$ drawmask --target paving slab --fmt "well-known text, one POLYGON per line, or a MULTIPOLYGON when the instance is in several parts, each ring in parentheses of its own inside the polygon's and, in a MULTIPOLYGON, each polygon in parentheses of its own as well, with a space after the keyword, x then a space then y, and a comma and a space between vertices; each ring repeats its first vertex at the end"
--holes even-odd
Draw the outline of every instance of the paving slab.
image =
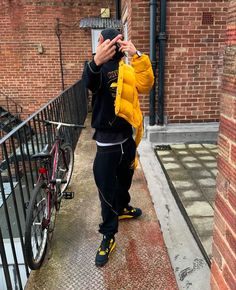
POLYGON ((196 188, 192 188, 194 189, 179 189, 178 192, 180 196, 182 201, 186 200, 187 201, 201 200, 205 200, 205 198, 202 192, 196 188))
POLYGON ((214 187, 215 189, 216 183, 216 179, 214 178, 205 177, 203 178, 199 178, 201 179, 196 178, 196 182, 200 184, 198 185, 202 187, 207 187, 211 188, 214 187))
POLYGON ((213 219, 214 212, 210 204, 206 201, 197 201, 193 200, 195 201, 183 201, 184 206, 187 212, 189 217, 212 217, 213 219))
POLYGON ((208 235, 205 235, 201 237, 202 243, 206 252, 211 260, 212 256, 212 246, 213 238, 212 234, 208 235))
POLYGON ((203 217, 197 216, 192 218, 192 221, 198 232, 202 235, 211 235, 212 237, 212 231, 213 221, 211 217, 203 217))
POLYGON ((189 170, 188 173, 191 175, 197 177, 195 178, 202 177, 211 177, 213 173, 211 171, 202 169, 201 170, 195 169, 191 169, 193 170, 189 170))

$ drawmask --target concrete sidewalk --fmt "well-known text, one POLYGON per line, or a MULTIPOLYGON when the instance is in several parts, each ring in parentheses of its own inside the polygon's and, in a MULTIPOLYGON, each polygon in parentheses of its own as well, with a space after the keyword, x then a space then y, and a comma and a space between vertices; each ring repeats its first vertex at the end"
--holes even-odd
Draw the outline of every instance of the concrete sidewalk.
POLYGON ((121 221, 119 225, 119 232, 116 236, 117 244, 116 250, 112 254, 107 265, 102 268, 97 268, 94 264, 96 250, 101 240, 101 236, 98 232, 98 225, 100 221, 100 206, 96 187, 93 179, 92 168, 95 151, 95 142, 91 140, 92 132, 88 123, 87 128, 83 131, 75 152, 75 166, 70 189, 75 191, 75 198, 71 200, 64 200, 56 222, 56 226, 50 248, 44 264, 40 270, 31 272, 30 278, 25 289, 56 290, 62 289, 87 290, 105 289, 114 290, 173 290, 178 289, 174 273, 153 204, 141 165, 135 172, 133 184, 131 189, 132 205, 142 207, 143 215, 140 219, 121 221))

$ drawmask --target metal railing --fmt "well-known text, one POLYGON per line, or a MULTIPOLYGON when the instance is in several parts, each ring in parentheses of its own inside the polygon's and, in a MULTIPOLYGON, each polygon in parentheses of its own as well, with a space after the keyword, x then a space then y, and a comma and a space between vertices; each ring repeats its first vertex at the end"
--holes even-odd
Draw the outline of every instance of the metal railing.
POLYGON ((0 92, 0 139, 10 131, 12 126, 11 125, 9 129, 9 124, 16 124, 14 123, 20 124, 23 113, 23 107, 10 97, 1 91, 0 92), (17 120, 17 122, 13 121, 17 120))
MULTIPOLYGON (((37 174, 37 164, 31 160, 31 155, 42 150, 46 143, 50 145, 55 135, 55 126, 47 126, 39 120, 45 119, 68 123, 83 124, 87 114, 87 92, 81 79, 71 87, 66 90, 59 96, 52 100, 9 133, 0 140, 2 154, 0 162, 0 250, 1 257, 0 262, 0 290, 23 289, 27 281, 29 274, 29 269, 25 262, 24 243, 24 232, 27 206, 29 202, 31 193, 36 182, 37 174)), ((61 133, 66 142, 70 142, 74 149, 82 129, 67 127, 63 127, 61 133)))
POLYGON ((12 98, 7 95, 1 91, 0 90, 0 94, 2 97, 0 99, 0 106, 4 107, 5 109, 14 115, 21 117, 21 115, 23 111, 23 107, 20 105, 12 98))

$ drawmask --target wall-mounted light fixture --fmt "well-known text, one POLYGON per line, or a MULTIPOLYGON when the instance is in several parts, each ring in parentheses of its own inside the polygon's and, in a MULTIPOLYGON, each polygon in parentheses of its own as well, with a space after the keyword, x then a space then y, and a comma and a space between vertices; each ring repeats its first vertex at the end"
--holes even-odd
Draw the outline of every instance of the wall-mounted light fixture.
POLYGON ((38 54, 43 54, 44 52, 44 48, 42 44, 40 42, 37 46, 37 50, 38 54))
POLYGON ((108 8, 101 8, 101 18, 110 18, 110 9, 108 8))

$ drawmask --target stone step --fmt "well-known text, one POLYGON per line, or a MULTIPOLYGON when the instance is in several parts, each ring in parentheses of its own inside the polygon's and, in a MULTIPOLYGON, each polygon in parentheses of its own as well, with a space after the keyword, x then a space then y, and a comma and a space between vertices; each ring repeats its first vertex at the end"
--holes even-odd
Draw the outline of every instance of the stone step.
POLYGON ((219 131, 219 122, 212 122, 210 123, 204 123, 198 124, 200 123, 182 124, 184 123, 178 124, 170 124, 162 126, 156 125, 152 126, 148 125, 145 126, 145 135, 151 143, 160 144, 165 144, 188 143, 200 143, 205 142, 216 143, 219 131))

